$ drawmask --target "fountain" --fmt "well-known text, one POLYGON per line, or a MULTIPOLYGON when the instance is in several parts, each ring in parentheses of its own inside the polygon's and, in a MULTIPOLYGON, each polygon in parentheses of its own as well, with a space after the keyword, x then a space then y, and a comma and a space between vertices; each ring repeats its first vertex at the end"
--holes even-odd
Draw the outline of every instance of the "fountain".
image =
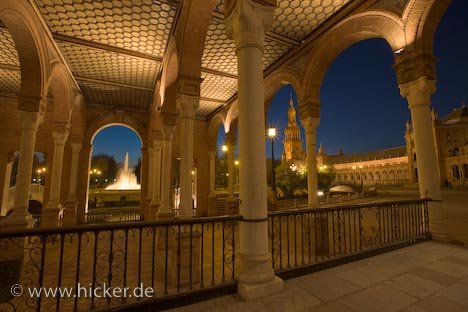
POLYGON ((106 187, 106 190, 141 190, 141 185, 137 183, 137 178, 133 171, 133 169, 129 169, 128 164, 128 151, 125 157, 124 164, 123 168, 119 169, 115 183, 106 187))

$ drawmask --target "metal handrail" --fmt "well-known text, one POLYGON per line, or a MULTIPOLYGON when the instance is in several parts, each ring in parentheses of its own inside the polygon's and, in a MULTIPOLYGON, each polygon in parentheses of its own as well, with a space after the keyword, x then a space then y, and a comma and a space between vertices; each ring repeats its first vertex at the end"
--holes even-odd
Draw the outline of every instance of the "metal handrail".
POLYGON ((309 208, 290 209, 286 210, 278 211, 273 211, 268 213, 269 216, 276 216, 293 214, 304 213, 318 212, 329 211, 336 211, 346 209, 355 209, 373 207, 379 206, 402 205, 407 204, 422 203, 427 202, 432 200, 429 199, 414 199, 410 200, 393 201, 385 202, 381 202, 361 204, 345 205, 331 207, 309 208))
POLYGON ((153 221, 133 221, 118 223, 92 224, 87 224, 76 226, 51 228, 23 229, 25 230, 6 231, 0 232, 0 238, 22 237, 29 236, 37 236, 76 233, 92 232, 96 232, 104 230, 136 229, 160 226, 171 226, 200 224, 204 224, 216 222, 231 221, 238 221, 242 219, 242 216, 238 215, 229 216, 228 214, 224 216, 208 217, 204 217, 189 219, 159 220, 153 221))

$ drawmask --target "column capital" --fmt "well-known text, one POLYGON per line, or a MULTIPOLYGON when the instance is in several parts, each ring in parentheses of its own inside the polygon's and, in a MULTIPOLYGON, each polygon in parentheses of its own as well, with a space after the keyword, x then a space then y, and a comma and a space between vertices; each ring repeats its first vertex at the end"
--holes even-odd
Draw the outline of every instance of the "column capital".
POLYGON ((33 112, 19 110, 19 116, 22 128, 22 129, 27 130, 37 130, 37 129, 39 125, 43 120, 43 116, 42 114, 38 112, 33 112))
POLYGON ((162 130, 163 140, 172 140, 175 129, 175 126, 165 125, 163 125, 162 130))
POLYGON ((75 153, 79 153, 81 151, 83 144, 80 142, 73 142, 69 145, 71 145, 72 152, 75 153))
POLYGON ((319 118, 320 116, 320 103, 318 102, 313 101, 309 100, 303 100, 298 103, 300 103, 298 108, 299 114, 301 120, 310 117, 315 118, 319 118))
POLYGON ((177 97, 176 102, 178 108, 180 112, 180 117, 183 118, 188 118, 193 119, 195 116, 195 112, 196 110, 199 106, 199 97, 197 96, 183 94, 179 94, 177 97))
POLYGON ((436 88, 436 84, 435 80, 430 79, 425 76, 417 79, 413 81, 403 84, 399 85, 400 90, 400 94, 407 99, 410 109, 417 106, 422 105, 429 105, 431 96, 435 93, 436 88))
POLYGON ((210 157, 216 157, 216 152, 217 154, 216 150, 212 151, 214 150, 212 150, 208 151, 209 158, 210 157))
POLYGON ((154 151, 161 151, 163 144, 163 143, 162 139, 157 139, 153 140, 153 147, 154 151))
POLYGON ((320 119, 317 117, 303 117, 305 118, 301 118, 301 123, 304 128, 306 132, 311 133, 315 133, 318 126, 320 122, 320 119))
POLYGON ((234 39, 236 43, 236 51, 237 51, 245 47, 253 46, 263 51, 264 40, 265 32, 268 31, 273 23, 275 10, 277 2, 276 0, 227 0, 225 7, 225 19, 226 31, 228 38, 234 39))
POLYGON ((416 51, 408 51, 399 56, 395 57, 395 65, 392 67, 395 69, 397 76, 397 81, 399 85, 408 83, 417 80, 421 77, 426 77, 430 80, 436 80, 436 71, 435 66, 438 61, 438 59, 431 54, 427 53, 423 53, 416 51))
POLYGON ((63 132, 61 131, 52 131, 52 137, 54 140, 54 144, 57 145, 64 145, 66 140, 68 136, 68 131, 63 132))

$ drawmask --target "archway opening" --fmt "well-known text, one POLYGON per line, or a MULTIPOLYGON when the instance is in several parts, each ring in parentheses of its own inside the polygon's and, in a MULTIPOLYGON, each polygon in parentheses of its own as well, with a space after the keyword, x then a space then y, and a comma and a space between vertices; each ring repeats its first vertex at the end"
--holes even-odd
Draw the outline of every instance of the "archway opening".
POLYGON ((88 222, 119 221, 126 221, 125 216, 132 220, 136 218, 133 216, 139 213, 141 187, 140 189, 142 166, 142 140, 140 135, 136 131, 127 125, 117 124, 109 124, 98 129, 91 139, 92 146, 93 146, 88 173, 88 193, 87 214, 93 213, 93 218, 88 217, 88 222), (98 214, 105 217, 99 219, 98 214), (124 215, 123 219, 119 218, 124 215), (115 212, 114 216, 111 214, 115 212))
POLYGON ((341 53, 328 68, 321 84, 320 95, 320 124, 317 130, 317 146, 322 145, 322 153, 319 153, 324 166, 333 167, 337 174, 346 174, 351 177, 346 184, 355 184, 363 188, 384 184, 410 183, 411 177, 398 177, 398 183, 395 172, 402 169, 401 162, 408 164, 411 160, 407 158, 405 135, 405 122, 409 121, 410 115, 406 101, 401 97, 396 80, 396 74, 392 67, 394 63, 394 53, 385 39, 367 39, 353 44, 341 53))
POLYGON ((305 200, 307 193, 306 159, 305 144, 305 134, 300 119, 298 111, 298 101, 296 91, 290 83, 280 88, 273 96, 271 103, 267 103, 267 107, 266 124, 267 128, 266 137, 267 183, 269 187, 268 197, 270 201, 276 203, 276 198, 281 199, 291 199, 299 197, 305 200))

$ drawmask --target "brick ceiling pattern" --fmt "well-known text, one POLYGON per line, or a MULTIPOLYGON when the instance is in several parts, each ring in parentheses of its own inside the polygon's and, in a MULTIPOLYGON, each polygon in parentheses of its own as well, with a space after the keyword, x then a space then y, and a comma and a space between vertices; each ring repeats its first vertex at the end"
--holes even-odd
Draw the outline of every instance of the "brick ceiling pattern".
POLYGON ((136 57, 127 54, 112 52, 113 48, 117 48, 145 54, 154 58, 163 58, 178 5, 178 0, 105 0, 101 1, 85 0, 36 0, 36 4, 53 34, 69 37, 98 45, 103 49, 63 41, 59 41, 59 46, 78 81, 87 101, 91 103, 95 103, 113 106, 126 106, 134 108, 149 108, 152 102, 152 93, 140 88, 155 88, 155 80, 160 68, 160 63, 152 59, 136 57), (127 85, 120 87, 106 84, 106 82, 117 83, 127 85), (94 83, 84 82, 78 78, 87 78, 92 79, 94 83), (132 101, 131 95, 135 97, 132 101))
POLYGON ((208 101, 204 100, 200 100, 199 104, 199 108, 197 109, 196 114, 197 116, 204 117, 208 115, 217 109, 221 106, 223 106, 223 104, 218 102, 208 101))
POLYGON ((14 42, 7 28, 0 28, 0 64, 6 65, 15 66, 19 67, 20 65, 17 51, 16 50, 14 42))
POLYGON ((97 49, 94 49, 66 42, 60 42, 59 44, 62 51, 75 76, 125 84, 149 88, 154 88, 155 84, 156 76, 159 70, 160 63, 150 60, 97 49))
POLYGON ((272 31, 276 33, 299 41, 304 39, 316 28, 338 10, 346 4, 350 0, 280 0, 275 11, 275 18, 272 31))
POLYGON ((85 97, 87 98, 88 102, 99 104, 132 109, 147 109, 148 102, 152 102, 153 92, 124 87, 84 81, 79 81, 80 85, 85 97))
POLYGON ((13 70, 0 68, 0 92, 11 93, 18 95, 19 93, 21 81, 21 75, 19 70, 13 70))
POLYGON ((201 84, 201 89, 200 93, 201 97, 216 99, 226 101, 233 95, 237 92, 237 79, 230 78, 204 73, 202 75, 203 82, 201 84))
MULTIPOLYGON (((35 3, 53 34, 84 94, 87 102, 119 107, 145 109, 149 108, 152 102, 155 80, 161 68, 160 61, 163 57, 179 3, 179 0, 36 0, 35 3)), ((237 73, 237 62, 234 42, 227 38, 223 20, 224 0, 219 0, 207 34, 202 62, 203 71, 202 78, 200 107, 197 111, 197 116, 207 116, 237 93, 237 80, 233 78, 237 73), (213 70, 220 74, 212 74, 213 70)), ((275 21, 265 40, 264 69, 271 65, 291 49, 295 47, 328 18, 349 2, 349 0, 280 0, 275 11, 275 21)), ((20 82, 19 60, 12 38, 6 28, 0 28, 0 64, 4 65, 0 72, 0 92, 18 93, 20 82)))

